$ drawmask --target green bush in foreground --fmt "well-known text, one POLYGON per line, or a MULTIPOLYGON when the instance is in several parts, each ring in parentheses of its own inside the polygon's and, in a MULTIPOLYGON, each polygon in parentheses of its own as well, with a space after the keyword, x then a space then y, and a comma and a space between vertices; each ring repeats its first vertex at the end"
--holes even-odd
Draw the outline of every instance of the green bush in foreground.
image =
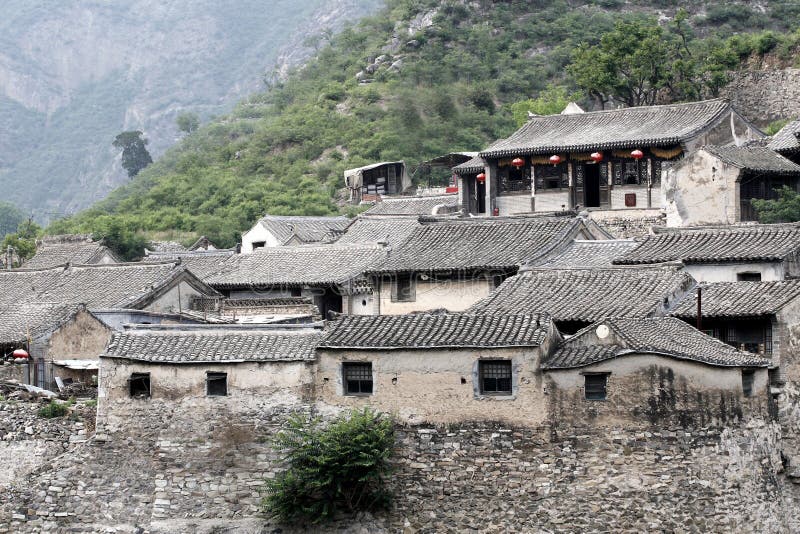
POLYGON ((284 522, 307 522, 318 523, 330 520, 339 512, 350 513, 386 508, 390 502, 390 495, 384 486, 390 467, 388 461, 392 454, 394 445, 393 423, 391 419, 367 409, 341 416, 326 426, 321 421, 298 416, 291 419, 287 428, 277 435, 275 446, 287 464, 287 469, 273 479, 267 480, 262 508, 265 513, 284 522))
POLYGON ((69 409, 66 405, 51 401, 50 403, 40 409, 37 416, 44 418, 48 418, 63 417, 68 413, 69 409))

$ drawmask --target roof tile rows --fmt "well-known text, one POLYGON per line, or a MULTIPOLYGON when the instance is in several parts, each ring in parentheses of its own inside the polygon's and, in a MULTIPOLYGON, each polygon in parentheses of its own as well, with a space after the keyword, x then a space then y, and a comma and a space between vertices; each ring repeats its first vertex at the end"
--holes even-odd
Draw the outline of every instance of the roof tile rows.
POLYGON ((234 256, 235 251, 231 249, 227 249, 219 250, 213 249, 208 251, 192 251, 151 253, 145 256, 142 261, 151 263, 156 262, 173 261, 178 262, 199 278, 204 281, 215 274, 225 271, 230 268, 232 264, 229 260, 234 256))
POLYGON ((484 157, 494 158, 520 154, 538 154, 551 152, 584 151, 651 146, 674 145, 691 138, 720 120, 731 108, 726 100, 718 99, 692 103, 630 108, 576 114, 539 116, 531 118, 525 125, 509 137, 494 144, 480 154, 484 157))
POLYGON ((673 318, 660 317, 643 319, 629 318, 606 318, 585 328, 564 342, 549 356, 542 362, 542 368, 547 370, 576 368, 632 354, 655 354, 683 360, 689 360, 710 365, 728 367, 765 367, 769 365, 769 361, 756 355, 738 350, 710 336, 704 334, 681 320, 673 318), (607 343, 597 338, 596 331, 601 324, 607 326, 612 333, 615 343, 607 343))
POLYGON ((462 175, 476 174, 483 172, 486 166, 486 161, 481 156, 475 156, 469 160, 456 166, 452 169, 455 174, 462 175))
POLYGON ((26 303, 21 305, 0 305, 0 343, 19 343, 51 331, 70 317, 80 308, 76 305, 45 303, 26 303))
MULTIPOLYGON (((702 286, 701 300, 701 313, 703 317, 753 317, 777 314, 783 307, 800 297, 800 280, 792 280, 753 282, 723 282, 706 284, 702 286)), ((697 316, 697 308, 696 293, 690 293, 672 310, 671 315, 687 318, 693 318, 697 316)))
POLYGON ((425 222, 413 232, 405 243, 392 251, 387 261, 374 272, 420 272, 462 270, 508 269, 518 267, 543 255, 576 236, 587 225, 582 219, 571 217, 511 217, 510 218, 468 219, 425 222))
POLYGON ((231 259, 231 268, 225 272, 210 277, 207 282, 213 287, 226 289, 239 288, 252 288, 278 286, 303 286, 342 285, 361 277, 362 273, 374 268, 385 260, 388 249, 379 245, 356 244, 332 245, 270 247, 258 249, 251 254, 235 256, 231 259))
POLYGON ((768 146, 772 150, 776 151, 783 154, 790 154, 800 150, 800 118, 786 124, 778 133, 776 133, 773 137, 768 146))
POLYGON ((278 216, 268 215, 261 218, 258 223, 270 232, 282 244, 287 244, 295 237, 302 243, 315 243, 332 240, 337 236, 350 224, 350 220, 343 216, 331 217, 297 216, 278 216))
POLYGON ((354 220, 344 233, 335 243, 340 244, 365 243, 374 243, 385 242, 392 246, 396 246, 405 241, 420 224, 416 218, 412 217, 366 217, 362 216, 354 220))
POLYGON ((141 327, 114 334, 106 350, 100 357, 116 358, 163 363, 189 363, 247 361, 312 361, 315 357, 315 349, 322 336, 321 330, 307 328, 301 329, 252 327, 234 328, 228 325, 210 327, 206 324, 202 330, 158 328, 152 329, 141 327))
POLYGON ((541 312, 548 314, 556 321, 595 321, 607 316, 634 317, 642 318, 663 312, 668 306, 668 302, 679 298, 694 285, 694 279, 677 266, 663 266, 652 268, 564 269, 557 270, 549 269, 526 271, 508 279, 488 297, 472 306, 467 312, 493 314, 541 312))
POLYGON ((702 148, 716 156, 724 162, 739 168, 755 172, 788 175, 800 175, 800 166, 769 148, 756 146, 740 147, 732 145, 724 146, 706 146, 702 148))
POLYGON ((614 260, 614 264, 642 264, 681 261, 685 263, 714 263, 748 261, 781 261, 800 252, 800 224, 787 224, 755 225, 720 227, 705 227, 674 229, 664 229, 654 228, 655 234, 644 237, 636 248, 614 260))
POLYGON ((335 349, 401 349, 482 347, 538 346, 544 341, 551 324, 549 318, 539 314, 494 316, 463 314, 412 314, 407 315, 359 316, 341 316, 330 328, 319 347, 335 349))
POLYGON ((563 250, 559 250, 532 263, 531 266, 553 269, 572 268, 605 268, 612 267, 612 260, 628 252, 637 246, 636 242, 631 239, 624 240, 575 240, 563 250))
POLYGON ((376 204, 365 213, 369 215, 435 215, 440 213, 450 213, 458 209, 459 199, 458 194, 449 194, 436 196, 422 197, 392 198, 385 198, 376 204))
POLYGON ((109 249, 101 243, 91 240, 90 236, 78 235, 62 235, 58 236, 48 236, 44 238, 37 248, 36 254, 24 263, 24 267, 31 269, 45 268, 63 265, 68 263, 82 265, 98 263, 105 256, 109 257, 115 262, 119 261, 109 249))

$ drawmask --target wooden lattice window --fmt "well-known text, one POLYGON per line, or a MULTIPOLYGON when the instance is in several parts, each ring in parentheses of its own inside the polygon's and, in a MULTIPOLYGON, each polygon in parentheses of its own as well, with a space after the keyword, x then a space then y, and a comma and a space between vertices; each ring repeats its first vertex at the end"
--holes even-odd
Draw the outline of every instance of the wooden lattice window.
POLYGON ((372 362, 349 362, 343 364, 343 376, 346 395, 369 395, 373 393, 373 385, 372 362))

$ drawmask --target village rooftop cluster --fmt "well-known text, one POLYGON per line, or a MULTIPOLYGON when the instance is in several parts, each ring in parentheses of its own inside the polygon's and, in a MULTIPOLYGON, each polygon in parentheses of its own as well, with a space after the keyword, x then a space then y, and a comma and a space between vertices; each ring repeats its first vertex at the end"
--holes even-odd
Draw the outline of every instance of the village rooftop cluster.
POLYGON ((532 117, 520 130, 477 153, 453 153, 430 163, 452 165, 457 183, 441 190, 413 186, 403 162, 378 163, 344 173, 351 202, 372 206, 357 218, 266 215, 245 232, 236 249, 220 249, 203 237, 189 249, 174 243, 153 243, 141 262, 123 263, 107 248, 85 236, 54 236, 42 240, 35 256, 19 268, 0 271, 0 350, 8 356, 21 349, 30 357, 17 359, 24 383, 55 392, 70 382, 98 386, 98 413, 112 421, 115 407, 135 403, 144 411, 153 399, 193 398, 197 403, 231 402, 277 384, 321 404, 340 407, 369 405, 410 422, 495 421, 537 425, 557 413, 643 422, 649 418, 760 417, 775 413, 783 385, 800 374, 795 357, 800 309, 800 224, 757 224, 751 200, 774 198, 778 187, 800 185, 800 120, 790 123, 774 137, 766 137, 723 99, 587 113, 573 104, 562 114, 532 117), (677 404, 647 405, 652 372, 669 377, 687 393, 677 404))

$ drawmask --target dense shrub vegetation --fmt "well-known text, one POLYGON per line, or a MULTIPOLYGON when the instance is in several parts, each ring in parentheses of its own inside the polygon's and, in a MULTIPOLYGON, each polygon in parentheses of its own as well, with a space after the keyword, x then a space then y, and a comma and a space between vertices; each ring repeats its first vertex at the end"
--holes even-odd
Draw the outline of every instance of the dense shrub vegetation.
POLYGON ((394 439, 392 419, 365 409, 341 416, 325 426, 319 420, 296 417, 290 420, 287 428, 278 434, 275 447, 283 456, 288 468, 274 478, 267 481, 263 506, 265 512, 285 522, 322 522, 332 519, 336 514, 379 509, 388 506, 391 497, 384 486, 389 470, 388 461, 393 453, 394 439))
POLYGON ((727 72, 768 52, 790 62, 800 40, 800 32, 791 33, 800 21, 800 11, 780 2, 767 2, 765 12, 743 4, 709 5, 701 16, 704 5, 674 0, 646 2, 544 0, 536 2, 482 0, 465 5, 457 1, 389 0, 386 10, 331 38, 308 65, 281 82, 267 76, 269 89, 240 103, 231 114, 194 130, 167 154, 94 208, 52 225, 48 232, 85 232, 107 237, 104 228, 116 224, 128 244, 135 234, 174 231, 188 240, 203 233, 222 246, 232 246, 246 228, 264 213, 323 215, 340 212, 336 199, 344 169, 381 160, 403 159, 412 164, 455 150, 477 150, 512 132, 526 112, 550 113, 569 99, 580 98, 582 106, 597 106, 597 100, 627 102, 631 85, 641 81, 653 91, 632 103, 645 103, 656 97, 678 100, 712 96, 727 82, 727 72), (627 86, 609 80, 630 62, 637 75, 627 86), (671 21, 659 23, 654 16, 656 9, 673 14, 671 21), (435 8, 432 26, 421 28, 419 21, 435 8), (358 72, 372 83, 358 83, 358 72), (653 50, 642 46, 648 43, 660 44, 653 50))

